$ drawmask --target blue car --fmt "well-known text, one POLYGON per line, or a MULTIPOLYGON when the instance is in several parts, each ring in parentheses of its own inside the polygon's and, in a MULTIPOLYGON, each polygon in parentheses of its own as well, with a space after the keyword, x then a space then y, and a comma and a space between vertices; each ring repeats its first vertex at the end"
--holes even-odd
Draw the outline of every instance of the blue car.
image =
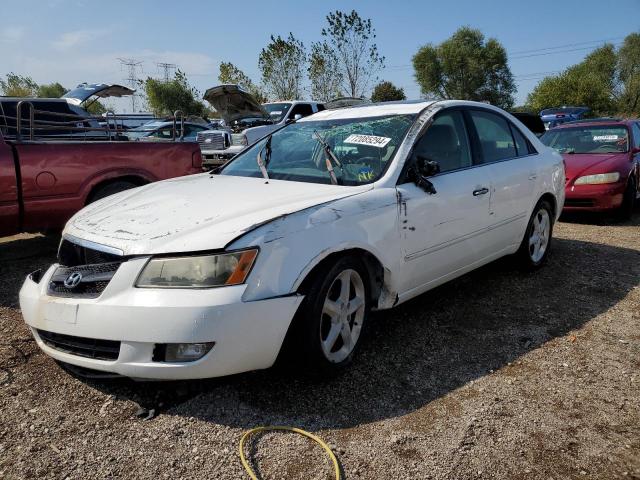
POLYGON ((540 116, 544 124, 546 130, 548 130, 563 123, 582 119, 591 110, 586 107, 572 107, 562 106, 564 107, 546 109, 541 111, 540 116))

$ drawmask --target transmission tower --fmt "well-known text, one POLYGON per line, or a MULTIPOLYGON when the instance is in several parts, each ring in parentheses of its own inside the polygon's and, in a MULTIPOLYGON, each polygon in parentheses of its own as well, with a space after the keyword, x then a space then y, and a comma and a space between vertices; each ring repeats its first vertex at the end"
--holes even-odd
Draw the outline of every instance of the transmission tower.
POLYGON ((178 68, 176 64, 160 62, 156 63, 156 64, 158 68, 163 70, 164 75, 163 76, 165 82, 168 82, 171 76, 170 73, 174 71, 178 68))
MULTIPOLYGON (((138 61, 134 59, 128 58, 118 58, 122 67, 126 67, 128 72, 128 77, 124 79, 127 81, 129 86, 132 90, 136 90, 138 86, 137 70, 141 67, 143 61, 138 61)), ((132 113, 136 113, 136 100, 137 94, 131 95, 132 107, 132 113)))

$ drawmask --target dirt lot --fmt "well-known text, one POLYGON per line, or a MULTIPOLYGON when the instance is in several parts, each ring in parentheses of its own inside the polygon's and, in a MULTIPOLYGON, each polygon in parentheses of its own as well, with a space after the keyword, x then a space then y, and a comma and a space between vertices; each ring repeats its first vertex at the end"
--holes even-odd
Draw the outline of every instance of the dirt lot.
MULTIPOLYGON (((0 240, 0 478, 107 478, 246 479, 237 455, 237 443, 244 429, 263 424, 293 425, 313 431, 332 444, 348 479, 468 479, 483 478, 586 479, 640 478, 640 212, 631 223, 617 224, 601 218, 579 218, 557 224, 552 255, 547 266, 535 275, 514 271, 508 261, 497 262, 393 310, 376 316, 356 363, 342 377, 323 380, 302 378, 280 370, 258 372, 222 379, 184 383, 136 383, 125 380, 92 382, 71 376, 37 349, 22 321, 16 295, 26 273, 54 260, 57 238, 20 236, 0 240), (149 409, 156 417, 144 421, 149 409)), ((264 478, 328 478, 329 467, 319 448, 288 433, 258 436, 248 452, 264 478)))

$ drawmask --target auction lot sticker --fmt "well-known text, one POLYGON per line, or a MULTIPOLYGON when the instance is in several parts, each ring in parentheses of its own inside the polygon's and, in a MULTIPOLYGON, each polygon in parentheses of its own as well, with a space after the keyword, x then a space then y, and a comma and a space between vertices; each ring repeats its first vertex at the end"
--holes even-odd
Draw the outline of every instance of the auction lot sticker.
POLYGON ((598 136, 593 136, 593 141, 600 141, 604 142, 609 141, 615 141, 619 139, 618 135, 596 135, 598 136))
POLYGON ((392 138, 371 135, 351 134, 343 142, 349 144, 354 144, 367 145, 376 147, 381 148, 385 147, 389 142, 392 138))

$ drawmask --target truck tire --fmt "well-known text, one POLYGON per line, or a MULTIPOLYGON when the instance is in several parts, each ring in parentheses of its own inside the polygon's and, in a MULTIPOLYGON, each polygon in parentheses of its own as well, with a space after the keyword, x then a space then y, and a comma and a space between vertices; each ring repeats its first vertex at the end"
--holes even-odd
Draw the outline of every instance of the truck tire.
POLYGON ((97 188, 90 196, 86 204, 88 204, 106 197, 138 186, 134 183, 127 181, 116 181, 97 188))

